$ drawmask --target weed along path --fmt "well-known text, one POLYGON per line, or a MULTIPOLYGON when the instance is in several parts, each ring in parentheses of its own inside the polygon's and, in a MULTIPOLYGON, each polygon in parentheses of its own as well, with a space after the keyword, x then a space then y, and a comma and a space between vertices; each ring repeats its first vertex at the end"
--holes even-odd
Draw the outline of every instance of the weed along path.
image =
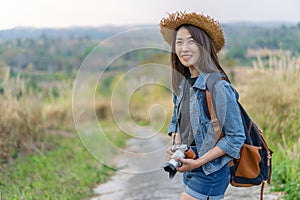
MULTIPOLYGON (((122 155, 117 156, 116 161, 118 167, 124 167, 116 173, 108 182, 98 185, 94 190, 95 196, 90 200, 115 200, 119 199, 126 200, 174 200, 179 199, 182 189, 181 174, 177 173, 173 179, 169 179, 167 173, 162 168, 165 162, 165 155, 164 153, 169 144, 169 139, 166 135, 158 134, 148 138, 133 138, 128 140, 128 144, 127 151, 137 153, 137 157, 130 157, 122 155), (144 159, 140 159, 140 157, 144 157, 144 159)), ((260 187, 240 188, 235 188, 230 186, 227 190, 225 200, 238 200, 242 199, 247 200, 255 200, 259 199, 260 191, 260 187)), ((274 200, 278 199, 278 196, 269 192, 269 188, 265 186, 264 200, 274 200)), ((136 130, 134 132, 144 136, 153 134, 152 130, 144 128, 140 130, 136 130)))

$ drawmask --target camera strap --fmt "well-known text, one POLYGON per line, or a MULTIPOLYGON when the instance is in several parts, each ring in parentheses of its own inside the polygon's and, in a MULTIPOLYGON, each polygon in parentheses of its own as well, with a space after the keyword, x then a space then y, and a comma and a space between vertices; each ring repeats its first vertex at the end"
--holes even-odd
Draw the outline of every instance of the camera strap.
MULTIPOLYGON (((184 97, 183 96, 185 91, 182 91, 182 96, 179 103, 178 104, 177 112, 177 116, 175 128, 175 133, 173 137, 173 145, 175 145, 175 139, 176 135, 178 132, 177 133, 179 123, 181 116, 182 102, 184 97)), ((184 90, 186 89, 187 79, 187 75, 184 80, 183 89, 184 90)))

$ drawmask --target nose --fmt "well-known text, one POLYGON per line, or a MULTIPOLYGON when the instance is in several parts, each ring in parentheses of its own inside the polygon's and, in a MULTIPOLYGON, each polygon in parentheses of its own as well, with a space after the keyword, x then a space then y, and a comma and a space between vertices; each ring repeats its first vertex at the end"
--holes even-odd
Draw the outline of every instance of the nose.
POLYGON ((187 42, 184 42, 182 46, 182 51, 184 52, 188 52, 189 50, 189 46, 187 42))

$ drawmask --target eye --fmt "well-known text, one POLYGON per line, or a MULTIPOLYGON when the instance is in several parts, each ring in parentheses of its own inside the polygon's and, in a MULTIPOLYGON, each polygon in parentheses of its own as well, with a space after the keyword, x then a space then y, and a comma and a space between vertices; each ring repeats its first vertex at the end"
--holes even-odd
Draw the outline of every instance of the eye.
POLYGON ((178 45, 182 44, 182 41, 178 40, 177 42, 176 40, 176 45, 178 45))
POLYGON ((190 39, 189 42, 190 44, 194 44, 195 43, 194 39, 190 39))

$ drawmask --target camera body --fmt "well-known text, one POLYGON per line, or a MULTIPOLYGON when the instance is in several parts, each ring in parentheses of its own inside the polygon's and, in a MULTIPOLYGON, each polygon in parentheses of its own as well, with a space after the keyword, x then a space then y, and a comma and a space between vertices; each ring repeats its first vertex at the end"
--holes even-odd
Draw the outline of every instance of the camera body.
POLYGON ((163 167, 166 172, 169 172, 169 178, 172 179, 175 175, 177 171, 176 168, 181 166, 183 164, 179 161, 175 159, 178 158, 182 158, 182 159, 186 158, 185 152, 189 149, 187 145, 185 144, 181 144, 177 145, 173 145, 170 150, 174 152, 174 154, 172 154, 171 158, 163 167))

